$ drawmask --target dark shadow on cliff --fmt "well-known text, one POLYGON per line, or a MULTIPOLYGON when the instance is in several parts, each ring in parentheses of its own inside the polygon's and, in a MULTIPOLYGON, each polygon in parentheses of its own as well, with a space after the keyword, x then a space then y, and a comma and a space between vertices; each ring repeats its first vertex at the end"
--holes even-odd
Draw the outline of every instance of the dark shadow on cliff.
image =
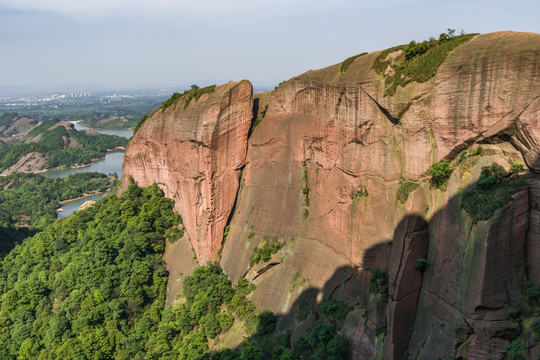
MULTIPOLYGON (((373 358, 394 359, 417 358, 425 359, 468 358, 489 359, 504 356, 504 346, 524 336, 520 326, 515 327, 534 312, 522 297, 522 290, 540 265, 531 263, 540 253, 531 255, 531 232, 539 231, 527 222, 525 231, 514 223, 522 218, 514 210, 529 202, 529 212, 536 211, 540 214, 537 200, 531 200, 535 191, 538 198, 539 175, 530 172, 520 176, 521 182, 515 182, 516 188, 500 193, 474 183, 460 191, 446 202, 445 206, 432 214, 429 223, 422 215, 406 215, 396 227, 392 239, 365 250, 361 266, 345 266, 338 268, 322 288, 307 288, 296 299, 288 313, 275 315, 275 332, 268 331, 268 325, 257 324, 254 334, 233 350, 224 350, 204 355, 204 359, 265 359, 334 358, 366 359, 373 358), (348 342, 348 356, 327 353, 332 336, 322 330, 342 335, 348 342), (490 215, 471 213, 475 207, 466 208, 465 201, 471 202, 479 209, 494 202, 493 214, 485 221, 480 218, 490 215), (492 305, 499 297, 503 296, 501 305, 492 305), (323 349, 314 350, 315 342, 320 343, 323 349), (465 200, 465 196, 487 195, 469 199, 465 200), (491 338, 482 339, 482 331, 491 338), (507 315, 508 321, 496 320, 507 315), (469 239, 460 238, 468 233, 469 239), (511 230, 505 234, 507 224, 511 230)), ((528 349, 537 345, 538 341, 530 337, 525 342, 528 349)))

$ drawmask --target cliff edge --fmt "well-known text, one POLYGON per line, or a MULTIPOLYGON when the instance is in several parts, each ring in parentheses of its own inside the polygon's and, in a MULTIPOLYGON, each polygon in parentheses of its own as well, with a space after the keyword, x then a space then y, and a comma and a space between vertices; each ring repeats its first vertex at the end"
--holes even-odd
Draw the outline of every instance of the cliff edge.
POLYGON ((293 327, 293 335, 309 325, 295 316, 299 309, 307 306, 316 314, 323 298, 340 299, 353 307, 342 330, 351 345, 352 358, 421 359, 456 357, 475 359, 503 359, 505 347, 519 337, 525 338, 529 354, 538 354, 536 342, 531 340, 530 323, 539 320, 538 310, 523 297, 523 289, 529 281, 540 285, 540 159, 540 34, 502 32, 442 41, 425 53, 413 54, 406 46, 355 56, 344 62, 292 78, 273 91, 252 96, 250 82, 228 83, 185 107, 183 100, 154 114, 141 127, 126 150, 124 176, 143 186, 156 182, 176 202, 199 261, 216 260, 221 249, 221 266, 233 280, 244 277, 258 286, 251 299, 260 307, 285 315, 278 324, 282 329, 293 327), (464 205, 464 193, 478 191, 476 184, 484 167, 497 163, 507 171, 519 161, 529 173, 522 184, 495 206, 490 216, 479 216, 464 205), (430 183, 430 166, 445 159, 453 170, 443 188, 430 183), (223 230, 229 218, 229 232, 222 248, 223 230))

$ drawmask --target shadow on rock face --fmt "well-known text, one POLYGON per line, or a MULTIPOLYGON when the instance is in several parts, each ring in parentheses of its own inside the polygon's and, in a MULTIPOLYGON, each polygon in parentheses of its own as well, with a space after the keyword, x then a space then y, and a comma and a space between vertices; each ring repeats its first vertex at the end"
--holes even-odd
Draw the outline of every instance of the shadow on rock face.
MULTIPOLYGON (((349 359, 383 358, 388 359, 426 359, 449 358, 502 359, 505 355, 504 347, 519 339, 524 339, 525 351, 535 355, 539 338, 525 325, 540 320, 534 303, 524 298, 523 289, 540 271, 540 180, 538 174, 528 173, 519 187, 513 190, 506 203, 499 206, 488 220, 480 220, 463 210, 463 193, 480 191, 474 183, 448 200, 445 206, 434 213, 428 221, 420 215, 406 215, 396 227, 391 241, 377 244, 364 252, 362 266, 343 266, 338 268, 322 288, 306 288, 291 306, 288 313, 277 315, 277 333, 291 331, 288 343, 292 345, 321 323, 332 323, 349 344, 349 359), (332 314, 333 307, 341 310, 332 314)), ((249 343, 262 343, 262 338, 256 335, 246 340, 249 343)), ((497 202, 489 197, 484 201, 497 202)))

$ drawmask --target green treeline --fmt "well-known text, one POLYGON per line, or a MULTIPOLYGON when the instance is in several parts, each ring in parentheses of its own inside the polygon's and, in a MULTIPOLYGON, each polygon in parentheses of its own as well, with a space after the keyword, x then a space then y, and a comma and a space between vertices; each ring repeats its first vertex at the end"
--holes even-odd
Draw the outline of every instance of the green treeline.
POLYGON ((179 222, 179 216, 172 212, 173 202, 161 196, 161 192, 157 186, 142 189, 132 185, 123 197, 109 196, 91 207, 56 222, 12 250, 0 264, 0 359, 133 359, 133 348, 138 353, 139 343, 145 344, 159 323, 166 296, 167 275, 161 256, 164 249, 164 232, 179 222))
POLYGON ((168 275, 162 260, 165 242, 182 219, 172 211, 173 201, 164 197, 156 184, 144 189, 132 184, 121 197, 110 195, 88 208, 57 221, 13 249, 0 263, 0 358, 5 360, 24 359, 96 359, 259 359, 344 359, 348 344, 335 332, 347 311, 337 302, 322 304, 322 317, 307 336, 297 339, 294 346, 290 345, 290 331, 281 334, 276 331, 277 318, 268 310, 257 312, 247 296, 253 288, 243 277, 235 287, 217 264, 210 263, 197 269, 183 281, 183 298, 172 307, 165 309, 166 290, 168 275), (246 333, 250 337, 236 349, 209 350, 216 337, 232 328, 238 334, 246 333))
POLYGON ((128 139, 117 136, 100 134, 98 135, 90 135, 83 131, 69 131, 62 126, 50 129, 54 125, 60 120, 51 120, 30 131, 25 137, 26 141, 22 141, 18 143, 10 145, 4 145, 0 150, 0 172, 17 163, 21 157, 34 152, 41 154, 48 158, 45 164, 45 168, 66 167, 71 167, 75 165, 88 164, 94 159, 105 157, 107 151, 119 147, 127 147, 128 139))
POLYGON ((56 219, 56 210, 60 206, 57 202, 76 198, 89 193, 105 191, 111 186, 111 180, 107 175, 95 172, 81 173, 72 174, 65 178, 49 178, 39 174, 23 173, 17 173, 0 178, 0 224, 15 224, 19 226, 27 226, 33 229, 42 230, 56 219))

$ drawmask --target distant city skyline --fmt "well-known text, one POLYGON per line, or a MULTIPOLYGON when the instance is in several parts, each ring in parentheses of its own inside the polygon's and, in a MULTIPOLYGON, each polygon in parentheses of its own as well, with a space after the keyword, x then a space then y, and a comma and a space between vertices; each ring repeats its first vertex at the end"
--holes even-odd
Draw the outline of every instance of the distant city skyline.
POLYGON ((452 28, 459 31, 483 33, 506 30, 540 32, 540 22, 537 18, 540 8, 539 0, 491 1, 464 1, 438 2, 426 0, 391 0, 375 2, 352 0, 313 1, 301 0, 246 1, 242 0, 219 1, 215 0, 192 1, 178 0, 96 0, 84 2, 73 0, 0 0, 0 44, 2 52, 0 59, 0 93, 26 88, 78 90, 164 88, 178 89, 195 83, 201 85, 248 79, 258 88, 267 88, 309 70, 330 66, 358 53, 376 51, 415 40, 421 41, 452 28))

